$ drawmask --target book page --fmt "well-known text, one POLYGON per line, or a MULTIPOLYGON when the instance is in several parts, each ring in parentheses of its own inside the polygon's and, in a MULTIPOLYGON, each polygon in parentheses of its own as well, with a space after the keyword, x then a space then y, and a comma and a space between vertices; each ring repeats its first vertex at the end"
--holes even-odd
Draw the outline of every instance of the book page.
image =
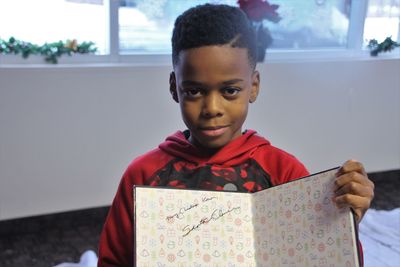
POLYGON ((284 266, 315 266, 348 267, 358 266, 358 256, 356 246, 356 237, 352 215, 349 209, 341 210, 337 209, 332 201, 333 193, 332 189, 337 168, 329 171, 301 179, 262 191, 253 194, 253 204, 255 209, 254 220, 257 266, 279 267, 284 266))
POLYGON ((251 203, 251 194, 247 193, 209 191, 165 188, 135 187, 134 191, 135 199, 135 249, 137 267, 152 266, 232 266, 256 266, 255 262, 251 203))
POLYGON ((134 187, 134 221, 135 225, 134 232, 136 263, 137 267, 152 266, 247 266, 290 267, 305 266, 358 267, 358 256, 353 217, 349 209, 340 210, 335 207, 331 199, 333 195, 332 186, 335 178, 335 169, 254 193, 246 193, 149 187, 134 187))

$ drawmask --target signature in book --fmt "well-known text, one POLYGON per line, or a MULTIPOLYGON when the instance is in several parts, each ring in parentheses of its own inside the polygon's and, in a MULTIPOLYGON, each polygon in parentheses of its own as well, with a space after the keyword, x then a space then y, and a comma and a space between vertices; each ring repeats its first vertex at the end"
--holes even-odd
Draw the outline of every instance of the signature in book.
POLYGON ((178 219, 182 219, 184 218, 184 214, 188 211, 200 205, 198 203, 194 203, 192 204, 188 204, 190 205, 180 208, 177 212, 172 215, 166 217, 166 220, 169 221, 175 218, 178 219))
POLYGON ((215 197, 208 197, 204 196, 203 198, 202 196, 202 201, 203 203, 206 202, 216 199, 218 199, 218 198, 214 196, 215 197))
POLYGON ((181 236, 184 237, 188 235, 194 230, 198 229, 201 225, 209 223, 211 221, 216 221, 222 217, 232 212, 233 211, 240 209, 239 205, 238 207, 233 207, 226 210, 220 209, 215 209, 212 213, 210 217, 206 217, 202 218, 198 224, 195 224, 191 226, 189 225, 187 225, 181 230, 185 233, 181 236))
MULTIPOLYGON (((176 219, 182 219, 184 218, 184 214, 188 211, 194 208, 199 206, 199 204, 197 203, 193 203, 179 209, 178 212, 177 212, 172 215, 166 217, 166 220, 169 221, 175 218, 176 219)), ((216 197, 203 197, 202 199, 202 203, 207 202, 218 198, 216 197)))

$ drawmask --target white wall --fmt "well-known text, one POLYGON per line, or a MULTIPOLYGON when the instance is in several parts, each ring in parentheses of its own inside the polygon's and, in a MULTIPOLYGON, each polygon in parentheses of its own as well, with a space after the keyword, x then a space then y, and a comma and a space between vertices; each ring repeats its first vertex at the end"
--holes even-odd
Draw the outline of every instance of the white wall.
MULTIPOLYGON (((131 160, 162 142, 167 135, 184 126, 180 119, 178 106, 170 99, 168 88, 169 66, 70 67, 63 66, 35 68, 25 67, 9 67, 0 65, 0 220, 105 205, 110 205, 123 171, 131 160)), ((369 172, 400 168, 400 59, 354 61, 283 63, 272 63, 259 65, 262 79, 262 88, 258 101, 252 105, 245 127, 255 129, 278 146, 296 155, 313 172, 339 165, 349 158, 361 159, 369 172)))

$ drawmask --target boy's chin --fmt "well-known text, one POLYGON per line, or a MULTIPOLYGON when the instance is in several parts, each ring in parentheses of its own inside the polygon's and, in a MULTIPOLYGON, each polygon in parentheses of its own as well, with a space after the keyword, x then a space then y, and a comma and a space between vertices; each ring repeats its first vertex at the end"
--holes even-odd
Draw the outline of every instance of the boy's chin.
POLYGON ((214 140, 198 140, 195 145, 199 145, 202 149, 211 151, 216 151, 220 149, 229 143, 229 140, 220 140, 216 139, 214 140))

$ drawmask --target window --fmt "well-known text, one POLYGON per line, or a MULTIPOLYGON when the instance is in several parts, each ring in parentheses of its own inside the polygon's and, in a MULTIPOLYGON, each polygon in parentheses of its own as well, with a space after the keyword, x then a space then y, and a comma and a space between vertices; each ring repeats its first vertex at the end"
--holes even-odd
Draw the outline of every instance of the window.
POLYGON ((365 21, 364 30, 364 45, 368 44, 369 40, 374 39, 381 42, 387 37, 391 37, 393 41, 399 40, 400 10, 400 0, 369 0, 368 10, 365 21))
MULTIPOLYGON (((288 0, 271 0, 268 2, 280 5, 278 11, 282 19, 277 23, 264 21, 265 26, 271 31, 273 42, 271 48, 282 49, 297 49, 345 47, 347 43, 347 35, 349 27, 350 2, 343 0, 316 0, 310 1, 288 0)), ((190 7, 208 2, 227 4, 237 6, 237 0, 216 0, 212 1, 202 0, 183 1, 179 0, 134 0, 124 1, 119 10, 119 31, 120 41, 119 45, 121 53, 170 53, 170 39, 174 21, 179 14, 190 7)))
POLYGON ((201 4, 209 2, 233 5, 237 4, 235 0, 216 0, 212 1, 206 0, 193 0, 189 1, 169 0, 127 0, 122 2, 119 8, 119 46, 121 54, 135 54, 139 53, 160 54, 166 54, 171 52, 171 47, 170 40, 174 22, 177 16, 189 8, 201 4))
MULTIPOLYGON (((106 56, 108 62, 122 62, 131 55, 166 55, 171 52, 170 41, 173 24, 177 16, 190 7, 208 2, 227 4, 237 6, 237 0, 77 0, 0 0, 0 25, 8 25, 0 28, 0 38, 7 39, 12 36, 18 39, 38 44, 62 40, 75 39, 79 42, 94 41, 99 50, 98 54, 106 56)), ((319 51, 323 49, 342 51, 348 49, 360 50, 365 47, 369 40, 374 38, 380 41, 389 36, 394 40, 399 40, 400 8, 400 0, 269 0, 269 3, 279 5, 278 12, 282 19, 277 23, 263 21, 264 25, 270 30, 273 41, 270 49, 278 53, 288 50, 293 51, 319 51)))
POLYGON ((21 40, 41 45, 47 42, 56 42, 60 40, 75 39, 80 42, 89 41, 95 42, 100 54, 104 54, 108 51, 107 44, 107 21, 108 15, 102 0, 4 0, 0 0, 1 7, 0 12, 0 38, 5 39, 12 37, 21 40))
POLYGON ((268 27, 272 33, 273 39, 272 48, 281 49, 299 49, 322 48, 331 48, 346 47, 347 43, 347 38, 349 27, 350 5, 348 1, 342 0, 321 0, 309 1, 287 0, 275 0, 269 2, 280 5, 278 12, 282 18, 278 23, 268 23, 268 27))

